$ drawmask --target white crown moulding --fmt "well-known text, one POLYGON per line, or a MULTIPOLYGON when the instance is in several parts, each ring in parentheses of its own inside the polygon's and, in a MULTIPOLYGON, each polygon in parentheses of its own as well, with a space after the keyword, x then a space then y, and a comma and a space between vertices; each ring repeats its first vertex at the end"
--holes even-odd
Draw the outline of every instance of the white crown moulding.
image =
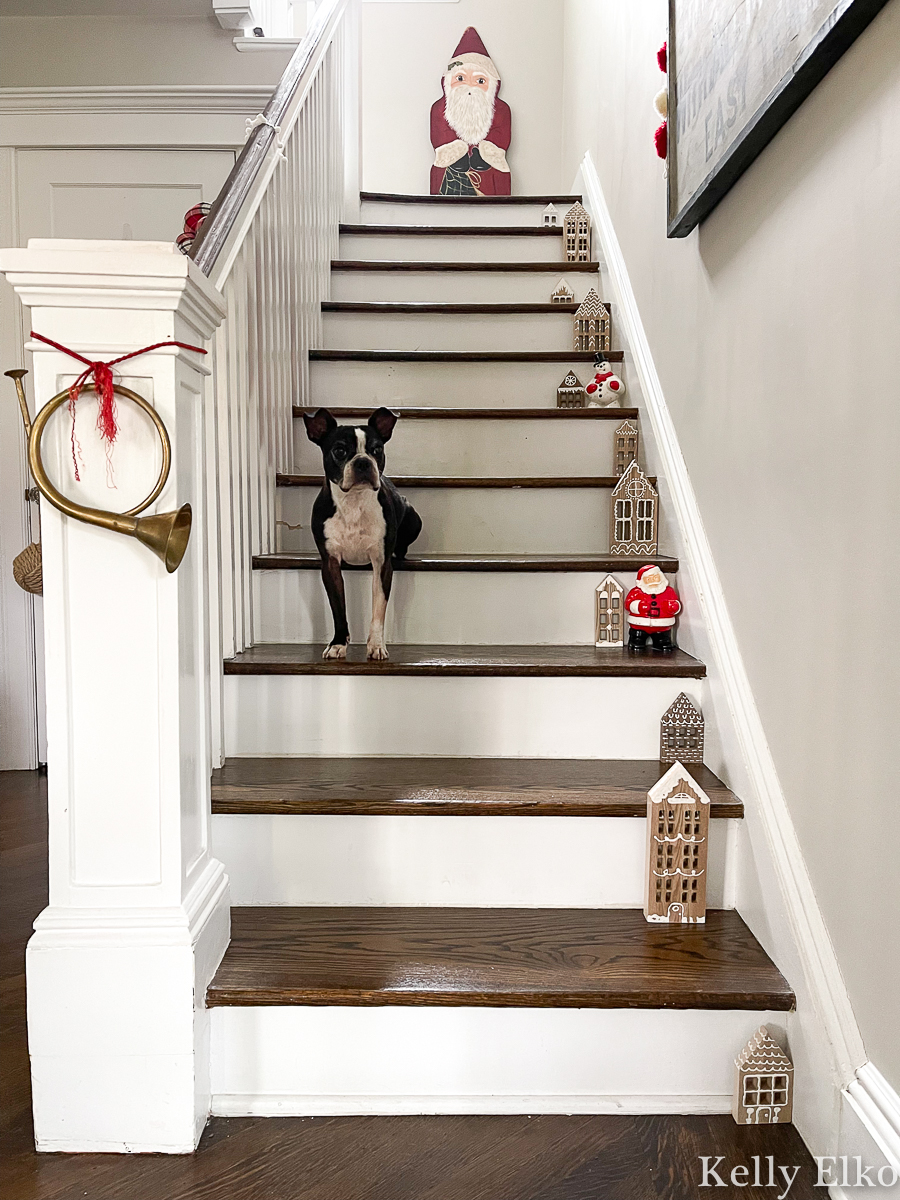
POLYGON ((14 115, 63 114, 133 114, 137 113, 206 114, 234 114, 245 115, 252 110, 260 111, 271 97, 271 85, 187 85, 183 86, 147 85, 139 86, 17 87, 0 88, 0 114, 14 115))

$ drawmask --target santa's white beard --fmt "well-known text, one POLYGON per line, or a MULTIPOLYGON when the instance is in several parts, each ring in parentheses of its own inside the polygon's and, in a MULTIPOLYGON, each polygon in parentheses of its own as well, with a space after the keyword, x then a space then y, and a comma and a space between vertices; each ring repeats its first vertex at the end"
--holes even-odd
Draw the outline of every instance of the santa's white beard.
POLYGON ((448 123, 455 133, 469 145, 476 145, 486 138, 492 124, 494 113, 494 106, 497 84, 493 83, 488 92, 459 86, 448 90, 445 105, 445 116, 448 123))

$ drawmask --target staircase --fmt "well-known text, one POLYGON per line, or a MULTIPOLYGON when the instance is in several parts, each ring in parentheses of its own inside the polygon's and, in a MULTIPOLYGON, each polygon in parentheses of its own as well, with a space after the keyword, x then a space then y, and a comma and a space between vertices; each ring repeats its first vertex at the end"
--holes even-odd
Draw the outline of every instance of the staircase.
MULTIPOLYGON (((610 569, 628 587, 642 561, 609 556, 607 538, 613 428, 638 409, 555 409, 555 389, 569 364, 587 374, 594 355, 572 353, 572 308, 547 303, 560 276, 580 299, 598 280, 598 263, 564 263, 560 231, 539 224, 545 204, 569 205, 576 197, 512 197, 475 201, 362 193, 361 223, 341 225, 320 347, 310 350, 310 402, 358 424, 379 404, 402 414, 387 451, 388 472, 423 517, 424 530, 397 572, 388 614, 389 663, 365 662, 370 571, 345 570, 352 646, 346 661, 321 659, 331 627, 309 520, 322 462, 296 418, 292 470, 277 474, 279 549, 252 557, 252 644, 225 660, 225 765, 212 776, 213 854, 225 863, 232 889, 232 941, 210 986, 213 1111, 222 1114, 395 1112, 728 1111, 733 1057, 761 1021, 793 1008, 793 992, 731 905, 742 804, 708 768, 695 773, 713 801, 707 924, 687 927, 648 925, 642 916, 646 791, 658 778, 659 718, 680 691, 702 704, 705 667, 691 655, 593 648, 593 590, 610 569)), ((677 580, 678 560, 663 554, 655 560, 677 580)))

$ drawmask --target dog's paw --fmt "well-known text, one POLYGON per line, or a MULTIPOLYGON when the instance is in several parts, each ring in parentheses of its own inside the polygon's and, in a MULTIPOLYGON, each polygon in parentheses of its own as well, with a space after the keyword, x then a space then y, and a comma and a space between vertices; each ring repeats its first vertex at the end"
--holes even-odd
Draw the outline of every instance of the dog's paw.
POLYGON ((346 658, 347 650, 347 645, 335 643, 328 646, 323 653, 323 659, 330 660, 342 660, 346 658))
POLYGON ((387 661, 389 658, 389 653, 383 642, 367 644, 367 659, 370 661, 387 661))

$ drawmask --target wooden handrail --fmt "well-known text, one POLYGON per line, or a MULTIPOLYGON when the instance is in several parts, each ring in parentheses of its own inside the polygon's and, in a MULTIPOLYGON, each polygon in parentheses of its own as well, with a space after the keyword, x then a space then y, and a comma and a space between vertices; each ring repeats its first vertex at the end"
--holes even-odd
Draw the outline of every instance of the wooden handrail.
POLYGON ((190 256, 205 275, 210 275, 263 165, 273 140, 276 136, 274 126, 281 126, 294 96, 303 85, 322 41, 329 29, 334 27, 334 19, 347 4, 347 0, 323 0, 306 34, 291 58, 263 114, 269 123, 260 125, 253 129, 217 197, 194 242, 190 256))

